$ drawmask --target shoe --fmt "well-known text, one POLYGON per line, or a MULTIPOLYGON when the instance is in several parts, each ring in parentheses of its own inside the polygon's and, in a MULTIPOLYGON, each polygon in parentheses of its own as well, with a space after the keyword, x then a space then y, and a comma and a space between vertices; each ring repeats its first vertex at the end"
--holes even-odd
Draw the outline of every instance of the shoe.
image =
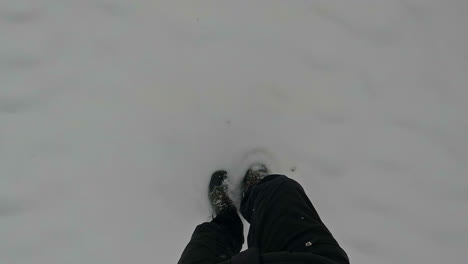
POLYGON ((243 180, 241 188, 242 195, 242 199, 245 195, 245 194, 249 189, 249 188, 258 183, 265 177, 269 175, 269 170, 265 165, 260 163, 256 163, 256 164, 251 165, 247 172, 243 180))
POLYGON ((211 203, 213 210, 216 215, 220 214, 227 209, 231 208, 235 208, 233 202, 228 194, 227 173, 226 171, 220 170, 213 173, 209 186, 209 199, 211 203))

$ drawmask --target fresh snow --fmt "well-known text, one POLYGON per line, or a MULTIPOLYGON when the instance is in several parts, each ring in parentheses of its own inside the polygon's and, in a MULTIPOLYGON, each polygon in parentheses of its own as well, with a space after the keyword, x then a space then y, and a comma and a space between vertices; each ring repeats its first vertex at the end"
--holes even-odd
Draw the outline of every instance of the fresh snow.
POLYGON ((216 169, 230 170, 234 187, 241 178, 249 153, 262 153, 278 173, 287 174, 301 183, 326 223, 350 256, 352 263, 369 264, 419 263, 424 264, 465 263, 468 244, 468 22, 468 1, 460 0, 268 0, 210 0, 188 1, 158 0, 0 0, 0 264, 83 264, 176 263, 197 225, 208 220, 211 213, 207 195, 208 180, 216 169))

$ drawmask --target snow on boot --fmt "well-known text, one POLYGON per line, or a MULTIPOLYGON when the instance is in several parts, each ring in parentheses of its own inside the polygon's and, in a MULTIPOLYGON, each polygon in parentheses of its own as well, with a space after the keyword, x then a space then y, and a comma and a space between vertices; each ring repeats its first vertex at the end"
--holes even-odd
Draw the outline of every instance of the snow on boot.
POLYGON ((242 197, 244 197, 245 192, 252 186, 256 184, 262 180, 262 179, 270 174, 269 170, 264 164, 258 163, 254 163, 256 164, 251 165, 246 174, 243 180, 241 188, 242 193, 242 197))
POLYGON ((214 213, 218 215, 228 208, 234 207, 233 201, 231 199, 228 194, 227 172, 222 170, 221 171, 217 171, 212 175, 211 180, 209 186, 209 199, 211 203, 214 213))

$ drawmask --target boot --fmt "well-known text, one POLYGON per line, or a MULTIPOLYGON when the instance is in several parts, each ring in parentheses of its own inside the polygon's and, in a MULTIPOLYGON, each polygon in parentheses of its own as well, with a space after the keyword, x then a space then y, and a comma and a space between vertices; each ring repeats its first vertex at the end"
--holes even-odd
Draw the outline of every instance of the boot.
POLYGON ((242 195, 242 199, 244 197, 246 192, 253 186, 259 182, 265 177, 269 175, 269 170, 264 164, 258 163, 254 163, 256 164, 251 165, 246 174, 243 180, 241 188, 242 195))
POLYGON ((217 215, 221 214, 224 211, 229 208, 235 207, 231 199, 228 194, 227 175, 226 171, 220 170, 222 171, 216 171, 212 176, 209 186, 209 199, 211 203, 214 213, 217 215))

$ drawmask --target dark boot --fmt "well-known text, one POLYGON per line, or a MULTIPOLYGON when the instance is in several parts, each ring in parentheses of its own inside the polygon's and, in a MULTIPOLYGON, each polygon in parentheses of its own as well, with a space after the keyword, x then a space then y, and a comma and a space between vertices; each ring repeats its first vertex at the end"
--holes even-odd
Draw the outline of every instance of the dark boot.
POLYGON ((251 165, 246 174, 243 180, 241 188, 242 196, 242 198, 244 198, 244 194, 254 185, 258 183, 265 177, 269 175, 269 170, 265 165, 260 163, 256 163, 256 164, 251 165))
POLYGON ((216 171, 212 176, 209 186, 209 199, 211 203, 214 213, 218 215, 230 208, 235 208, 233 202, 228 194, 227 173, 228 172, 220 170, 222 171, 216 171))

